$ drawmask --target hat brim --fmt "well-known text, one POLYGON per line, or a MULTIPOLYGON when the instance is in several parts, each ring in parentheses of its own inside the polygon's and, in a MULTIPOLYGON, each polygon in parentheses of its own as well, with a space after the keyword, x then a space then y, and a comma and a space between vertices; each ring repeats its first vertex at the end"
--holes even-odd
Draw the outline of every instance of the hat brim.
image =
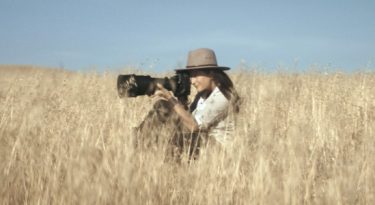
POLYGON ((215 66, 201 66, 199 67, 193 67, 187 68, 175 69, 176 72, 186 72, 200 70, 230 70, 230 68, 229 67, 215 66))

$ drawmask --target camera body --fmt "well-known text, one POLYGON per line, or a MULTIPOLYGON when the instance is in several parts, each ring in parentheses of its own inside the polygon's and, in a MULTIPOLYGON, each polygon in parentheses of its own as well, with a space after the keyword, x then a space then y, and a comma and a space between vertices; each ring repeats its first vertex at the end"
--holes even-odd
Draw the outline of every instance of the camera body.
POLYGON ((186 98, 190 93, 190 75, 186 72, 178 72, 173 77, 167 78, 169 77, 161 78, 154 78, 147 75, 137 75, 133 74, 127 75, 119 75, 117 79, 117 85, 118 93, 120 98, 127 97, 135 97, 143 95, 149 95, 147 96, 153 95, 157 87, 157 83, 161 84, 165 89, 172 91, 174 95, 178 98, 186 98))

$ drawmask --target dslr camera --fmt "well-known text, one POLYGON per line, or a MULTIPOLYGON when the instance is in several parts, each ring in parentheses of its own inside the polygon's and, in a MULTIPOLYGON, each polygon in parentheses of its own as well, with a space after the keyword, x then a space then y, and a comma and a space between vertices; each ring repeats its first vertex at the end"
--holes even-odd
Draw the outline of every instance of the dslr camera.
POLYGON ((117 87, 118 93, 120 98, 129 97, 135 97, 145 95, 149 95, 147 96, 153 95, 157 87, 157 83, 161 84, 166 89, 173 92, 174 96, 175 96, 179 99, 187 99, 187 97, 190 93, 190 75, 186 72, 177 72, 173 77, 155 78, 151 77, 148 75, 137 75, 133 74, 127 75, 119 75, 117 79, 117 87))

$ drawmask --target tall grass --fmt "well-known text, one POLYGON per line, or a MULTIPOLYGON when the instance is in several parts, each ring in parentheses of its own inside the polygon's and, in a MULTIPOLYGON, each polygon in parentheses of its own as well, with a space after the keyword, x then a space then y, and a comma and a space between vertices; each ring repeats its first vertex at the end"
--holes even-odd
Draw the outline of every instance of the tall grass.
POLYGON ((5 204, 375 204, 375 73, 342 74, 338 73, 326 74, 311 72, 296 74, 281 72, 268 74, 255 71, 243 71, 230 74, 243 101, 241 112, 237 117, 234 145, 225 149, 210 146, 203 150, 199 159, 189 164, 186 160, 179 164, 165 161, 166 145, 145 149, 135 150, 132 145, 132 130, 152 106, 152 101, 147 96, 120 100, 115 89, 116 75, 110 73, 98 74, 94 72, 77 73, 60 70, 34 69, 0 69, 0 203, 5 204))

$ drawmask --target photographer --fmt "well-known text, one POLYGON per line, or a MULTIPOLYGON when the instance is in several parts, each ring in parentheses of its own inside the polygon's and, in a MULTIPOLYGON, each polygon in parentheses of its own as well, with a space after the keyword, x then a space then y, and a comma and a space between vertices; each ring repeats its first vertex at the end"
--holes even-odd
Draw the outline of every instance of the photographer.
MULTIPOLYGON (((157 89, 153 96, 158 100, 164 100, 168 102, 169 106, 178 116, 185 129, 192 133, 205 133, 205 141, 211 143, 218 143, 225 146, 232 141, 232 132, 234 128, 234 123, 233 114, 239 113, 239 97, 230 78, 224 71, 231 68, 218 66, 215 54, 213 50, 205 48, 201 48, 189 52, 187 64, 186 68, 180 69, 176 69, 176 72, 188 72, 191 83, 195 88, 197 93, 193 101, 190 105, 188 110, 186 110, 184 104, 179 101, 173 94, 173 92, 166 90, 161 84, 157 84, 157 89)), ((200 147, 200 138, 199 138, 196 146, 200 147)))

